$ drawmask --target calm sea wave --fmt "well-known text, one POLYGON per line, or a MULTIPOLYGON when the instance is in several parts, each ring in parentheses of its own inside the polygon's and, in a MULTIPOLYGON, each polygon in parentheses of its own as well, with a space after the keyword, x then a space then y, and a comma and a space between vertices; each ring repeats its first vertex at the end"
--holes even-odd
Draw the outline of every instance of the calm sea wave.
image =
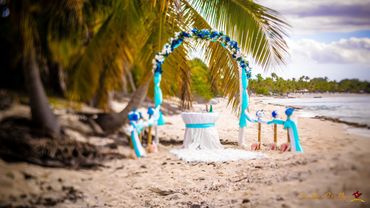
POLYGON ((355 95, 343 96, 341 95, 336 97, 309 98, 292 98, 276 99, 276 98, 263 101, 266 103, 277 104, 281 105, 298 107, 311 116, 324 116, 338 119, 343 121, 352 122, 360 124, 366 124, 370 126, 370 95, 355 95))

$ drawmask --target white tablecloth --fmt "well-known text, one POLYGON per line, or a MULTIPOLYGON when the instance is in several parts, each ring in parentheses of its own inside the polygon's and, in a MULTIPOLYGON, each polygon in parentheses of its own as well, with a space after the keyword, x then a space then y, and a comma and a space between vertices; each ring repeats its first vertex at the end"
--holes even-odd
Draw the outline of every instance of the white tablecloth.
MULTIPOLYGON (((172 149, 170 152, 175 155, 179 158, 185 161, 190 162, 214 162, 233 161, 242 159, 247 160, 265 157, 264 154, 257 152, 252 152, 238 149, 224 148, 220 142, 218 133, 216 127, 212 126, 207 128, 186 128, 184 137, 183 148, 179 149, 172 149)), ((206 124, 215 123, 218 118, 218 113, 182 113, 182 117, 185 124, 206 124)))
MULTIPOLYGON (((184 140, 183 144, 184 148, 201 150, 206 149, 224 149, 220 142, 218 133, 216 128, 213 125, 212 127, 202 128, 186 128, 185 131, 184 140)), ((209 113, 205 112, 205 113, 186 112, 181 114, 183 120, 185 124, 213 124, 217 121, 218 117, 218 113, 209 113)))

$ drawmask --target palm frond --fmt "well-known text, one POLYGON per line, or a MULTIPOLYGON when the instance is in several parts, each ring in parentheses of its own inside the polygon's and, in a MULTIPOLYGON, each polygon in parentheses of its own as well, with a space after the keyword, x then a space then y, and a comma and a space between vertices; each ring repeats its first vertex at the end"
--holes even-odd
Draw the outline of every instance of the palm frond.
POLYGON ((48 21, 48 32, 50 37, 58 39, 64 38, 78 34, 83 30, 83 19, 84 17, 83 12, 84 0, 61 0, 56 2, 52 2, 52 3, 48 1, 44 2, 42 10, 45 12, 44 18, 47 17, 46 21, 48 21))
POLYGON ((287 48, 288 48, 285 38, 287 37, 287 30, 289 26, 285 21, 280 18, 278 12, 258 4, 252 1, 242 0, 215 0, 211 1, 195 0, 187 0, 202 17, 214 28, 225 32, 238 42, 242 50, 249 55, 264 69, 268 69, 277 65, 285 63, 285 59, 288 54, 287 48))
POLYGON ((209 66, 209 71, 212 85, 216 86, 217 90, 223 95, 228 97, 228 103, 231 104, 234 110, 238 109, 239 101, 239 80, 240 80, 239 76, 238 65, 232 57, 229 51, 223 47, 219 43, 213 42, 208 43, 210 44, 203 46, 207 48, 205 48, 205 58, 208 62, 209 66))
POLYGON ((182 109, 190 109, 192 106, 192 90, 191 86, 192 82, 192 76, 191 69, 189 65, 189 62, 186 62, 186 64, 181 64, 179 67, 179 74, 181 78, 180 81, 180 85, 181 87, 179 96, 181 101, 181 105, 180 105, 182 109))
POLYGON ((189 2, 185 0, 181 0, 182 6, 181 4, 182 11, 181 9, 180 14, 182 14, 184 21, 182 21, 182 24, 186 25, 188 27, 193 27, 203 29, 211 29, 211 27, 209 23, 195 10, 189 2))
MULTIPOLYGON (((139 10, 136 4, 131 1, 126 0, 124 1, 117 1, 113 10, 89 44, 88 44, 80 58, 71 67, 69 83, 69 94, 70 98, 78 100, 87 101, 94 97, 99 86, 99 78, 105 70, 112 70, 117 68, 113 66, 117 57, 124 59, 126 61, 132 60, 132 43, 131 39, 135 38, 131 33, 135 34, 137 33, 136 29, 139 29, 138 25, 142 24, 138 16, 139 10)), ((117 73, 107 73, 110 74, 119 74, 117 73)))
MULTIPOLYGON (((161 86, 163 90, 164 95, 167 95, 179 97, 181 101, 180 106, 184 109, 189 109, 192 105, 191 75, 191 71, 188 60, 189 58, 188 56, 189 50, 194 49, 190 42, 186 41, 179 47, 168 57, 163 66, 163 77, 161 86)), ((189 30, 195 22, 194 11, 182 2, 177 0, 177 3, 173 2, 169 7, 167 11, 166 21, 164 22, 166 29, 164 32, 168 38, 174 36, 175 32, 189 30)), ((203 24, 207 24, 204 20, 203 24)))

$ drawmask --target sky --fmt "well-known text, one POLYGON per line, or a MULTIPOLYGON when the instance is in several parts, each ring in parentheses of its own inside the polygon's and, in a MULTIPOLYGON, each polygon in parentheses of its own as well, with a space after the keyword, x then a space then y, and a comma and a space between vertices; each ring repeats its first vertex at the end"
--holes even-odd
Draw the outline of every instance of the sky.
MULTIPOLYGON (((275 72, 280 76, 286 78, 299 77, 305 75, 311 78, 316 77, 327 77, 331 80, 339 80, 347 78, 357 78, 361 80, 370 80, 370 0, 255 0, 258 3, 278 11, 281 15, 291 26, 288 42, 290 55, 286 66, 281 67, 275 72)), ((253 74, 261 73, 265 76, 269 76, 272 71, 265 72, 256 65, 253 70, 253 74)))

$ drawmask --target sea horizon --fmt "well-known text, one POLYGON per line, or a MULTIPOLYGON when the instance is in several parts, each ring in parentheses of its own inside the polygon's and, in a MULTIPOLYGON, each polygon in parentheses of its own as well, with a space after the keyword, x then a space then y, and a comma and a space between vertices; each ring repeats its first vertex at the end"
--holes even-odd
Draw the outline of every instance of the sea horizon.
POLYGON ((368 127, 370 126, 370 107, 367 107, 370 100, 370 94, 361 94, 339 93, 319 93, 301 94, 291 93, 289 97, 281 98, 272 97, 262 101, 267 104, 282 105, 296 108, 300 110, 300 116, 305 117, 322 117, 334 119, 340 122, 358 124, 358 126, 365 125, 368 127))

